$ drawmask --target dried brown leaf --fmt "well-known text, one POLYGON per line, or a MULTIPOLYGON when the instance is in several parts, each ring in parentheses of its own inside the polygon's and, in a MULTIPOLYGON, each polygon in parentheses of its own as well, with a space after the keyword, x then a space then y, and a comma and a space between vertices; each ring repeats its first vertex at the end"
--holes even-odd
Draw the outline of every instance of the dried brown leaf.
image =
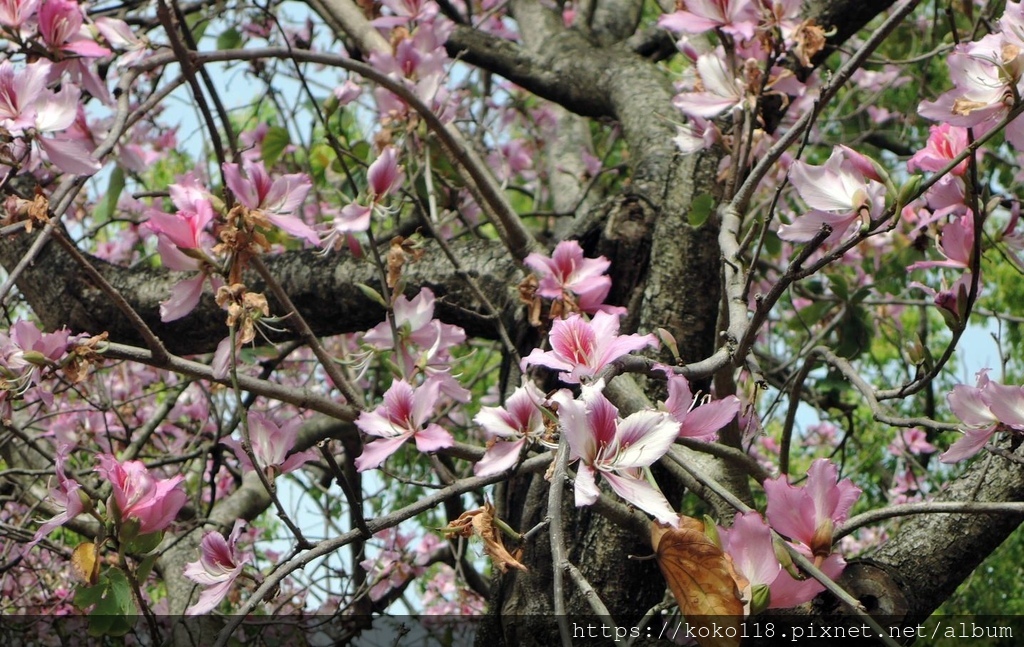
MULTIPOLYGON (((688 624, 693 627, 721 628, 719 632, 707 631, 709 637, 696 639, 700 647, 738 647, 741 635, 740 626, 743 619, 743 605, 731 565, 724 552, 705 535, 703 521, 683 516, 678 529, 652 523, 652 545, 655 549, 657 562, 688 624), (728 638, 721 635, 731 633, 735 638, 728 638)), ((697 636, 704 632, 694 631, 697 636)))
POLYGON ((505 573, 511 567, 525 572, 529 570, 516 557, 507 550, 502 541, 501 535, 494 518, 494 506, 487 502, 483 507, 463 513, 458 519, 450 522, 443 532, 464 537, 469 537, 475 534, 483 540, 485 553, 491 558, 494 565, 501 573, 505 573))

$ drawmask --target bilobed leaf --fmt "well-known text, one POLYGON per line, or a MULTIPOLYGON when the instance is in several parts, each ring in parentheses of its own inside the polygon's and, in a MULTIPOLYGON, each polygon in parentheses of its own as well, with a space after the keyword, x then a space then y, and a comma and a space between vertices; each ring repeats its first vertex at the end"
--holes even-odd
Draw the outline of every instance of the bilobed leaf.
POLYGON ((276 163, 290 142, 290 137, 287 129, 279 126, 274 126, 269 128, 263 140, 261 149, 262 159, 267 167, 269 167, 276 163))
MULTIPOLYGON (((738 647, 741 635, 740 626, 743 619, 743 605, 727 556, 706 536, 703 522, 689 517, 681 517, 680 528, 672 528, 652 522, 652 544, 655 548, 657 562, 688 624, 696 628, 706 626, 711 630, 713 623, 722 628, 719 632, 709 631, 708 636, 695 639, 701 647, 738 647), (733 634, 733 638, 724 637, 723 634, 733 634)), ((694 630, 694 635, 705 633, 694 630)))
POLYGON ((694 227, 699 227, 706 222, 712 211, 714 204, 714 199, 710 194, 704 193, 693 199, 688 217, 689 224, 694 227))
POLYGON ((93 636, 122 636, 129 632, 134 625, 138 612, 133 599, 129 582, 124 573, 119 568, 109 568, 103 572, 95 586, 79 587, 75 596, 75 605, 82 609, 93 607, 89 613, 89 622, 88 633, 93 636))

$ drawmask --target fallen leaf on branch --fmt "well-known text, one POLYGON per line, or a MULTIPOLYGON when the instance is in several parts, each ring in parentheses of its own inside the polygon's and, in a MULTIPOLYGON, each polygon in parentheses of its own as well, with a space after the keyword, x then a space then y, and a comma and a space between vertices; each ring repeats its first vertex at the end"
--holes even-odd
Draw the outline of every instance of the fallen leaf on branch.
POLYGON ((500 533, 494 519, 494 506, 486 502, 483 507, 463 513, 459 518, 449 523, 442 531, 447 535, 455 535, 469 538, 475 534, 484 541, 484 550, 491 559, 495 567, 502 573, 507 572, 508 568, 515 568, 524 572, 528 570, 518 559, 518 555, 513 555, 504 547, 500 533))
POLYGON ((743 605, 731 564, 721 549, 705 534, 704 523, 696 519, 682 516, 679 528, 673 528, 652 522, 652 545, 655 549, 657 561, 686 621, 694 630, 697 642, 702 647, 737 647, 740 643, 740 626, 743 619, 743 605), (707 637, 701 637, 703 627, 708 628, 707 637))

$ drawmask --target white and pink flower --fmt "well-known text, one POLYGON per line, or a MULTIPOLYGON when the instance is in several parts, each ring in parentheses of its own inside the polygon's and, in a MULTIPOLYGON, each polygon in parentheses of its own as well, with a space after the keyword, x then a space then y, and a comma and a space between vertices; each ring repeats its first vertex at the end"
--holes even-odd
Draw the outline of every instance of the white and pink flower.
POLYGON ((413 438, 420 452, 430 452, 451 446, 455 443, 450 433, 434 423, 426 424, 433 413, 435 404, 438 399, 440 385, 437 380, 429 379, 416 389, 404 380, 395 380, 384 396, 384 403, 371 412, 362 412, 355 422, 356 426, 365 433, 378 438, 365 446, 362 454, 354 460, 359 472, 379 466, 403 444, 413 438))

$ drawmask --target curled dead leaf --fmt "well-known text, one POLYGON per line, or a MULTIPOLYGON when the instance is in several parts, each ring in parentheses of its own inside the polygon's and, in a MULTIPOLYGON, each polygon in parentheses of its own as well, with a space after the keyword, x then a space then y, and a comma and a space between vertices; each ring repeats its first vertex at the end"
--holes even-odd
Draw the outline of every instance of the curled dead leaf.
POLYGON ((98 549, 94 543, 90 542, 84 542, 76 547, 72 553, 71 560, 72 569, 76 576, 84 582, 90 585, 94 585, 98 582, 99 570, 98 549))
MULTIPOLYGON (((697 638, 700 647, 737 647, 740 643, 744 607, 730 561, 721 549, 705 535, 704 522, 682 515, 679 529, 652 523, 651 536, 658 564, 688 624, 692 627, 722 628, 719 632, 707 631, 709 637, 697 638), (724 634, 733 634, 733 638, 724 637, 724 634)), ((697 636, 705 632, 693 631, 697 636)))
POLYGON ((503 544, 500 532, 495 522, 493 505, 486 503, 483 507, 465 512, 457 519, 451 522, 442 530, 445 534, 466 537, 470 537, 475 534, 483 540, 485 553, 491 558, 494 565, 501 573, 507 572, 508 568, 515 568, 524 572, 528 570, 518 559, 519 555, 512 555, 503 544))

